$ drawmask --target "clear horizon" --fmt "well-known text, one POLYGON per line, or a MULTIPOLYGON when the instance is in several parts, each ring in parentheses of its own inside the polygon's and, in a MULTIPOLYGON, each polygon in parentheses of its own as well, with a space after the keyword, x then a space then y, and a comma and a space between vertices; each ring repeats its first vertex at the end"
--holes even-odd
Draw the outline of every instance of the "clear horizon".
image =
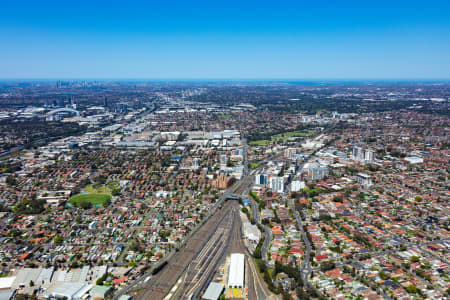
POLYGON ((189 2, 173 1, 170 5, 158 2, 134 1, 125 3, 117 1, 80 1, 74 3, 23 1, 19 2, 6 0, 0 12, 0 33, 2 40, 0 51, 0 77, 4 80, 53 80, 224 80, 340 80, 447 81, 450 77, 450 2, 442 0, 427 5, 420 1, 379 1, 375 4, 356 1, 311 3, 304 1, 286 1, 278 4, 268 1, 230 1, 225 4, 202 1, 189 2))
POLYGON ((402 83, 446 83, 450 82, 450 78, 427 78, 423 79, 417 78, 340 78, 265 78, 86 78, 81 77, 77 78, 0 78, 0 82, 44 82, 67 81, 97 81, 134 82, 260 82, 289 83, 316 82, 314 83, 323 82, 331 83, 335 82, 339 83, 344 82, 355 82, 368 83, 372 82, 381 83, 385 82, 402 83))

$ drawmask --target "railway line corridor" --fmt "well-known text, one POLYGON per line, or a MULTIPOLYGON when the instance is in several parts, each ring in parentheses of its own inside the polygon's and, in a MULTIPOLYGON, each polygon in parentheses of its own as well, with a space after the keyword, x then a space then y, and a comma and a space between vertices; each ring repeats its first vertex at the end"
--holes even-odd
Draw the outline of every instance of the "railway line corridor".
POLYGON ((230 203, 225 202, 223 207, 219 210, 215 216, 211 218, 187 241, 186 245, 182 248, 169 260, 167 265, 159 272, 152 277, 139 292, 135 298, 138 299, 162 299, 169 294, 170 290, 177 282, 181 275, 183 275, 187 269, 188 265, 199 255, 205 255, 206 252, 202 252, 202 249, 213 239, 220 233, 219 226, 223 221, 228 219, 232 209, 230 203))
POLYGON ((245 247, 242 240, 241 225, 239 214, 240 207, 238 201, 226 201, 221 209, 203 226, 196 232, 183 248, 169 261, 168 265, 152 278, 135 299, 162 299, 166 300, 185 299, 199 299, 213 278, 221 265, 231 253, 243 253, 245 257, 245 288, 225 288, 225 294, 228 299, 254 299, 258 300, 275 299, 262 281, 254 264, 253 259, 245 247))
POLYGON ((214 275, 218 263, 223 255, 233 227, 233 221, 236 216, 236 209, 233 207, 227 216, 222 221, 219 225, 216 231, 197 256, 188 266, 182 281, 178 288, 178 293, 175 291, 174 295, 166 299, 192 299, 194 296, 199 294, 204 286, 208 284, 208 279, 214 275))

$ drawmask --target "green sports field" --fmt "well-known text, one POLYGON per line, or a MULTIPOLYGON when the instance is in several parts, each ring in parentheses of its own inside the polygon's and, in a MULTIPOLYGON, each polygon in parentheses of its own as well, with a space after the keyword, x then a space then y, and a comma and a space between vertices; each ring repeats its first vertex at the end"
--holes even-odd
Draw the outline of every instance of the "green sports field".
POLYGON ((68 201, 73 205, 79 207, 82 202, 88 202, 92 204, 92 206, 101 205, 103 206, 108 200, 111 200, 111 195, 105 194, 79 194, 74 196, 68 201))
POLYGON ((110 189, 105 186, 94 187, 90 185, 83 189, 81 193, 74 196, 69 200, 69 203, 75 206, 80 207, 81 202, 87 202, 94 206, 100 205, 102 206, 106 203, 112 198, 110 189))

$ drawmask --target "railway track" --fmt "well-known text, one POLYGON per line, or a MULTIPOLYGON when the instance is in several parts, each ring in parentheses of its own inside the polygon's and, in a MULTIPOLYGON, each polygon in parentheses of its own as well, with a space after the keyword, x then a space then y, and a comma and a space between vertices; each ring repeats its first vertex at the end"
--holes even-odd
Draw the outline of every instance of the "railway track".
POLYGON ((218 263, 223 255, 227 245, 231 237, 231 230, 237 213, 235 208, 232 208, 229 214, 224 218, 213 236, 203 248, 197 257, 188 266, 186 274, 182 283, 178 288, 180 292, 174 299, 196 299, 208 283, 215 271, 218 263))
POLYGON ((136 295, 135 299, 163 299, 169 292, 171 287, 174 286, 177 280, 185 271, 190 263, 199 255, 206 244, 216 237, 216 232, 223 220, 230 214, 232 209, 230 203, 225 203, 222 209, 218 211, 216 216, 214 218, 210 218, 204 226, 203 226, 186 242, 185 246, 181 249, 169 260, 167 265, 159 272, 155 275, 146 283, 141 291, 136 295))

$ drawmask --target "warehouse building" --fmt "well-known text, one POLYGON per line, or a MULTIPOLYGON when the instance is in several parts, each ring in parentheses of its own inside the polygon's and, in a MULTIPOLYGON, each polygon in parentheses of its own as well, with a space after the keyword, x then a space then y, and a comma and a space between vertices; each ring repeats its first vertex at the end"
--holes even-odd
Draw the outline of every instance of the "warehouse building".
POLYGON ((211 282, 207 289, 202 297, 202 300, 218 300, 223 292, 224 290, 224 285, 220 283, 215 282, 211 282))
POLYGON ((245 255, 241 253, 232 253, 231 255, 229 271, 228 276, 228 288, 243 288, 244 286, 245 259, 245 255))

